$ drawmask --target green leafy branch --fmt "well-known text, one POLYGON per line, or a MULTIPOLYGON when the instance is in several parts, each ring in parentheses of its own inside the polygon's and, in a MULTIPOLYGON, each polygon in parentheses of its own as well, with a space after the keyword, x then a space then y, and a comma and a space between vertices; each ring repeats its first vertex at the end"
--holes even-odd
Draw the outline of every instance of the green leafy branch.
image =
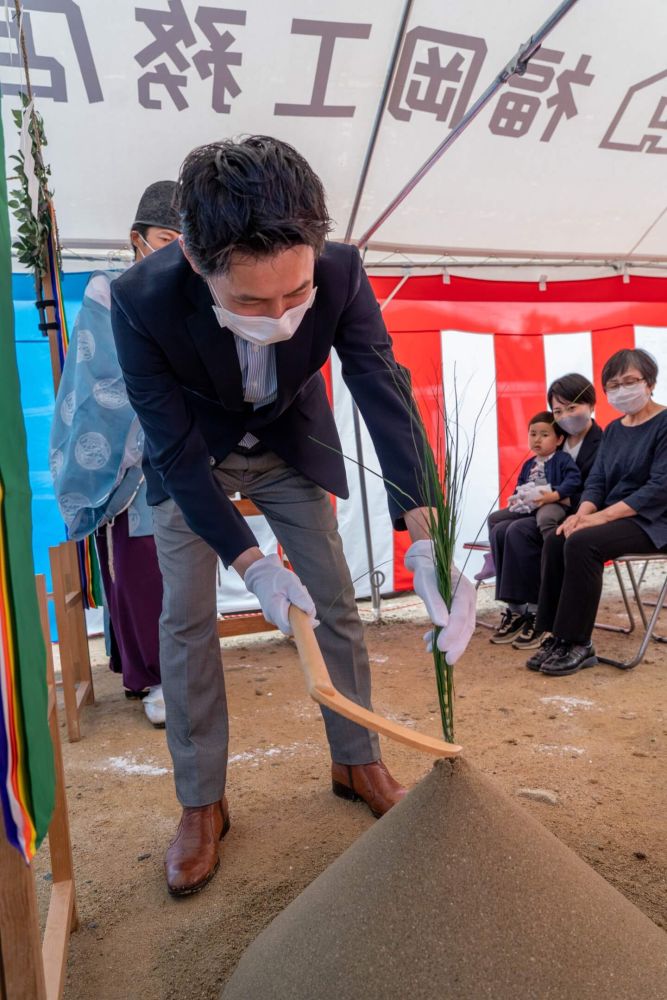
MULTIPOLYGON (((15 178, 20 186, 11 192, 8 204, 18 224, 18 236, 13 245, 20 263, 44 276, 48 268, 48 256, 47 245, 51 230, 50 200, 52 193, 49 188, 50 169, 43 161, 42 150, 47 144, 42 116, 32 108, 28 128, 38 185, 38 198, 37 213, 35 217, 29 191, 29 179, 27 174, 24 153, 20 151, 9 158, 15 163, 15 178)), ((22 92, 21 96, 22 108, 11 111, 16 128, 21 131, 25 114, 30 103, 29 97, 22 92)))

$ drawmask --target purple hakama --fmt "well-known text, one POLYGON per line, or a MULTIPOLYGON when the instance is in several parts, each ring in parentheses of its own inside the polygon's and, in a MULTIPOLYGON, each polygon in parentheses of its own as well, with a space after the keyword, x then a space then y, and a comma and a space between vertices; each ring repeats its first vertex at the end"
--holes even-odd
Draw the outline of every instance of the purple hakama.
POLYGON ((119 657, 124 687, 131 691, 139 691, 161 684, 159 661, 159 619, 162 607, 162 582, 153 535, 130 536, 128 532, 128 513, 124 512, 115 519, 111 528, 113 575, 110 571, 107 527, 97 530, 95 537, 104 589, 115 642, 113 665, 117 670, 119 657))

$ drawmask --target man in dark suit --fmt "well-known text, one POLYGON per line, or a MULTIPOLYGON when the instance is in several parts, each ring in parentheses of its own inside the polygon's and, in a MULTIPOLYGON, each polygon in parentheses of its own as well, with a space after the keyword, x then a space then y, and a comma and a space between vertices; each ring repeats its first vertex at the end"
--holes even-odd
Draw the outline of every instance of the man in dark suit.
MULTIPOLYGON (((160 651, 168 740, 183 817, 166 857, 167 884, 174 896, 195 892, 208 882, 218 867, 218 843, 229 827, 225 787, 228 729, 224 683, 216 625, 215 577, 218 557, 238 572, 270 621, 290 635, 288 608, 293 603, 319 622, 316 634, 335 686, 358 703, 370 708, 370 671, 352 585, 328 494, 348 495, 340 444, 320 370, 335 346, 344 378, 367 423, 386 479, 389 506, 396 528, 408 530, 413 543, 405 559, 434 624, 445 626, 437 641, 452 662, 463 652, 474 626, 474 590, 462 576, 449 614, 437 590, 421 472, 423 453, 404 373, 395 361, 380 311, 354 247, 325 242, 330 225, 322 184, 304 159, 287 144, 265 137, 251 137, 241 142, 225 141, 194 150, 183 164, 179 184, 183 238, 120 277, 113 285, 113 327, 129 397, 145 431, 145 469, 164 590, 160 651), (285 570, 276 555, 263 555, 247 523, 227 497, 238 491, 251 498, 266 517, 296 572, 285 570)), ((345 798, 364 800, 378 817, 406 793, 382 764, 376 735, 325 709, 323 715, 332 754, 332 790, 345 798)))

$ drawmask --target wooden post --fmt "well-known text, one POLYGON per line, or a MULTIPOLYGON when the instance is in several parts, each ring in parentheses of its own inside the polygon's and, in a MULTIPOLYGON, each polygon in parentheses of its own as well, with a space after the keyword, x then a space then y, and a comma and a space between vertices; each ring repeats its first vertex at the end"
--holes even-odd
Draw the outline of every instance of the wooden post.
POLYGON ((53 882, 44 936, 41 942, 33 871, 17 850, 7 842, 3 823, 0 817, 0 1000, 61 1000, 65 977, 70 934, 77 926, 74 880, 64 775, 58 724, 56 691, 50 640, 45 579, 42 575, 35 577, 41 625, 46 645, 46 655, 48 699, 48 719, 53 748, 55 772, 55 805, 48 832, 53 882))
POLYGON ((42 951, 47 1000, 59 1000, 63 991, 70 934, 78 928, 72 852, 57 708, 57 699, 48 613, 46 584, 44 575, 37 575, 36 582, 40 619, 46 647, 47 683, 49 694, 49 726, 53 745, 55 777, 55 798, 54 809, 48 833, 53 884, 47 921, 43 938, 42 951))
POLYGON ((56 299, 53 276, 50 264, 47 259, 45 271, 43 272, 37 267, 34 273, 36 304, 39 316, 41 333, 48 338, 51 368, 55 396, 58 391, 62 373, 55 305, 56 299))
POLYGON ((56 615, 64 705, 69 742, 76 742, 81 738, 76 695, 76 685, 70 651, 69 623, 65 598, 65 590, 63 575, 61 546, 50 547, 50 556, 54 605, 56 615))
POLYGON ((61 545, 63 560, 64 580, 72 646, 76 682, 86 690, 76 695, 79 706, 94 703, 94 696, 86 622, 84 597, 81 584, 77 543, 71 541, 61 545))
POLYGON ((3 823, 0 819, 0 931, 0 999, 5 1000, 46 1000, 47 996, 40 944, 40 932, 33 873, 18 851, 7 842, 3 823))
MULTIPOLYGON (((18 43, 22 58, 23 71, 25 76, 25 87, 28 98, 32 103, 34 97, 30 73, 30 68, 23 24, 23 12, 21 0, 14 0, 15 18, 19 31, 18 43)), ((35 287, 37 300, 41 298, 46 301, 55 301, 53 278, 48 260, 43 275, 38 268, 35 272, 35 287), (41 278, 42 295, 39 294, 41 278)), ((49 339, 50 355, 55 394, 57 393, 61 375, 61 365, 55 326, 44 331, 49 339)), ((56 314, 54 305, 39 309, 40 316, 46 324, 55 324, 56 314)), ((55 213, 48 191, 44 188, 40 193, 40 198, 46 198, 50 211, 57 244, 57 234, 55 213)), ((36 135, 37 155, 36 159, 43 165, 43 159, 41 143, 38 135, 36 135)))
MULTIPOLYGON (((57 333, 56 329, 50 328, 47 331, 54 389, 54 396, 57 396, 61 378, 61 364, 57 333)), ((49 306, 45 308, 46 322, 50 324, 55 321, 55 310, 53 306, 49 306)), ((45 278, 44 283, 44 290, 46 298, 51 298, 53 294, 53 287, 49 279, 49 285, 51 292, 47 294, 46 289, 47 287, 45 278)))
POLYGON ((50 553, 53 587, 53 594, 58 632, 62 683, 69 741, 74 742, 80 740, 80 714, 83 706, 94 703, 94 694, 82 593, 81 588, 76 543, 71 541, 49 549, 50 553))
MULTIPOLYGON (((56 687, 47 603, 46 581, 44 575, 37 575, 36 582, 40 619, 46 647, 47 683, 49 694, 49 724, 53 745, 56 782, 54 811, 49 828, 49 838, 52 872, 54 885, 66 881, 74 881, 69 822, 65 788, 65 781, 58 721, 56 687)), ((75 905, 72 910, 71 929, 76 931, 78 924, 75 905)))

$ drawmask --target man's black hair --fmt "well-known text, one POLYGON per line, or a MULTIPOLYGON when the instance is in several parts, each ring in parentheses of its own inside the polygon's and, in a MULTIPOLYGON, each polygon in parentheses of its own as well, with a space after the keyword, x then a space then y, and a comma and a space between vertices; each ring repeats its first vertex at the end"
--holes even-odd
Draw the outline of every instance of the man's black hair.
POLYGON ((545 423, 552 426, 556 435, 563 437, 567 435, 555 420, 552 413, 548 411, 540 411, 529 419, 528 427, 529 428, 535 424, 540 423, 545 423))
POLYGON ((622 349, 616 352, 608 359, 603 368, 601 376, 602 385, 606 386, 609 381, 622 375, 632 368, 636 368, 649 386, 655 386, 658 375, 658 365, 650 353, 640 348, 633 349, 622 349))
POLYGON ((557 379, 549 386, 547 394, 549 406, 553 409, 553 401, 556 397, 564 403, 583 403, 593 407, 596 403, 596 391, 590 380, 577 373, 569 373, 557 379))
POLYGON ((250 136, 240 140, 229 139, 196 148, 185 159, 179 175, 179 204, 185 248, 203 276, 227 272, 233 255, 252 258, 268 257, 298 245, 309 245, 317 256, 322 252, 331 224, 322 183, 305 159, 288 143, 266 136, 250 136))

